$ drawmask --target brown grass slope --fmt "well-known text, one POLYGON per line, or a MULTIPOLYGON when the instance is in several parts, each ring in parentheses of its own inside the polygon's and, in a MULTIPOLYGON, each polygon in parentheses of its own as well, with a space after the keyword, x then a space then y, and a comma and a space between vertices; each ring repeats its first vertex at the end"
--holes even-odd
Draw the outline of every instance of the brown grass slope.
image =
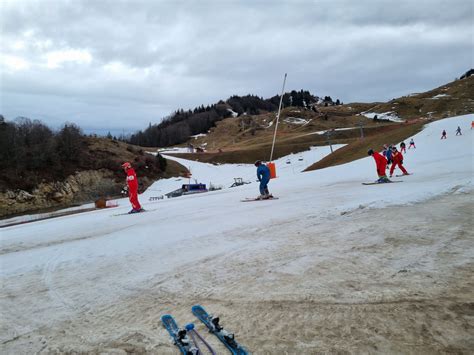
POLYGON ((88 151, 87 160, 80 163, 83 168, 90 167, 97 169, 107 169, 112 171, 117 181, 123 182, 124 174, 120 164, 129 160, 140 178, 140 189, 144 190, 152 183, 158 179, 167 178, 184 175, 187 171, 187 169, 175 161, 167 160, 166 167, 164 171, 160 168, 156 157, 147 153, 145 148, 106 138, 87 138, 88 151))
POLYGON ((367 136, 363 139, 357 139, 345 146, 337 150, 316 163, 308 167, 305 171, 309 171, 321 169, 332 166, 344 164, 367 156, 367 151, 372 148, 375 150, 382 150, 383 144, 397 144, 408 137, 412 136, 421 131, 424 124, 422 121, 417 123, 409 124, 402 124, 395 127, 388 128, 367 136))
MULTIPOLYGON (((360 129, 333 132, 330 139, 332 143, 343 143, 349 146, 337 151, 319 164, 307 169, 320 168, 343 163, 362 157, 370 146, 377 149, 386 143, 397 143, 418 132, 422 126, 421 122, 474 112, 474 75, 465 79, 455 81, 426 92, 394 99, 386 103, 352 103, 339 106, 319 107, 319 112, 292 107, 284 108, 281 113, 273 159, 306 150, 311 146, 326 145, 328 141, 326 135, 313 134, 316 132, 363 125, 365 139, 360 141, 360 129), (399 117, 408 121, 407 125, 390 122, 376 122, 359 114, 370 111, 378 113, 395 112, 399 117), (297 124, 298 119, 307 120, 307 124, 297 124)), ((269 161, 274 130, 275 113, 263 113, 255 116, 243 116, 227 119, 217 123, 217 126, 211 129, 207 136, 196 139, 188 141, 195 146, 205 146, 208 151, 204 153, 182 154, 178 156, 188 159, 212 163, 251 163, 258 159, 269 161)))
POLYGON ((457 80, 423 93, 416 93, 392 100, 386 103, 378 103, 366 110, 382 113, 391 111, 397 113, 398 116, 408 120, 416 118, 425 117, 437 119, 459 115, 473 113, 474 111, 474 76, 469 77, 461 80, 457 80))

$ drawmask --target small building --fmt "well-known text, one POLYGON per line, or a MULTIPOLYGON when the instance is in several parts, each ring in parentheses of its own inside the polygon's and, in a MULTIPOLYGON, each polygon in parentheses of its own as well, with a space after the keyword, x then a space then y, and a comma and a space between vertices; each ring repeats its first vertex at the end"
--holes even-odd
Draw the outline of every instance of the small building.
POLYGON ((208 191, 205 184, 197 183, 199 184, 183 184, 182 186, 183 194, 191 194, 195 193, 208 192, 208 191))
POLYGON ((197 183, 195 184, 183 184, 181 188, 166 194, 167 198, 177 197, 179 196, 198 193, 207 192, 208 192, 208 189, 206 188, 206 184, 197 183))

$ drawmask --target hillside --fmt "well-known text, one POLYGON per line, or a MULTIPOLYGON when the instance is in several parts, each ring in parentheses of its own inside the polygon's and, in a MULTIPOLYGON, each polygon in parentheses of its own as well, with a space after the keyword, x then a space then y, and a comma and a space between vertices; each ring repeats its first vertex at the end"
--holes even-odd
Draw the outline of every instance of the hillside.
POLYGON ((6 163, 0 172, 0 217, 29 212, 44 212, 92 201, 101 198, 110 198, 120 196, 126 179, 120 165, 125 161, 130 161, 136 170, 139 177, 139 191, 143 192, 154 182, 159 179, 183 175, 187 170, 174 161, 167 161, 164 157, 147 154, 142 148, 107 138, 90 137, 79 134, 67 137, 67 144, 63 144, 59 134, 40 139, 38 132, 43 132, 46 128, 38 122, 27 121, 27 124, 21 124, 16 127, 21 134, 13 135, 14 124, 3 123, 2 136, 16 139, 23 138, 26 144, 18 142, 2 154, 2 162, 6 163))
POLYGON ((2 228, 0 255, 2 286, 0 332, 0 352, 6 354, 31 354, 36 353, 179 354, 159 320, 162 314, 172 314, 181 325, 191 322, 220 355, 228 350, 191 314, 191 307, 198 303, 220 318, 226 328, 235 333, 236 340, 255 354, 379 353, 388 354, 468 354, 473 347, 472 335, 474 231, 472 217, 472 166, 474 130, 470 130, 471 114, 431 122, 413 137, 418 147, 405 152, 405 166, 413 175, 403 177, 403 183, 365 186, 360 183, 376 180, 375 163, 368 157, 326 169, 301 173, 302 169, 328 153, 328 146, 275 160, 279 177, 270 182, 269 189, 279 200, 243 203, 239 201, 259 193, 252 164, 216 165, 173 158, 190 169, 197 181, 211 181, 225 186, 222 190, 155 201, 147 199, 182 183, 175 178, 159 180, 140 196, 147 213, 128 215, 129 203, 126 198, 118 200, 119 207, 2 228), (440 141, 439 134, 443 129, 453 133, 457 126, 463 127, 464 134, 440 141), (228 188, 237 175, 251 182, 242 186, 228 188))
MULTIPOLYGON (((0 158, 5 167, 0 173, 0 217, 14 214, 68 206, 94 200, 99 197, 119 195, 123 184, 123 173, 119 165, 124 161, 132 161, 140 180, 140 191, 144 191, 155 180, 172 176, 184 175, 186 168, 145 153, 146 149, 111 139, 83 136, 75 125, 67 125, 57 134, 39 122, 22 119, 16 124, 8 123, 1 116, 0 131, 2 136, 0 158)), ((305 169, 312 170, 341 164, 364 157, 369 148, 380 148, 383 144, 397 143, 420 131, 424 124, 441 118, 474 112, 474 75, 467 76, 424 93, 411 94, 385 103, 354 103, 337 105, 328 97, 322 100, 305 91, 284 94, 284 103, 299 105, 284 107, 281 113, 273 159, 307 150, 311 147, 332 144, 343 144, 347 146, 305 169)), ((188 132, 190 128, 181 132, 177 127, 190 124, 198 131, 203 129, 202 120, 214 126, 205 134, 197 134, 180 147, 201 148, 203 152, 179 154, 182 158, 212 163, 251 163, 257 160, 269 160, 275 125, 278 96, 265 100, 251 95, 233 98, 209 107, 203 107, 187 112, 180 110, 159 126, 150 126, 145 133, 188 132)))
MULTIPOLYGON (((354 154, 345 154, 342 160, 334 158, 331 164, 339 164, 348 161, 347 157, 360 158, 367 147, 379 147, 385 143, 397 143, 418 132, 424 123, 443 118, 474 112, 474 76, 455 81, 426 92, 402 97, 385 103, 354 103, 332 106, 317 105, 312 110, 299 107, 288 107, 282 109, 273 159, 289 154, 305 150, 311 146, 328 145, 328 138, 325 133, 329 130, 330 143, 353 144, 345 150, 354 150, 354 154), (362 125, 364 140, 360 142, 362 125)), ((268 160, 270 156, 276 114, 272 112, 258 115, 245 115, 225 119, 219 122, 204 135, 198 135, 190 139, 185 147, 191 145, 204 148, 205 153, 195 153, 179 154, 187 159, 216 163, 249 163, 258 159, 268 160)))

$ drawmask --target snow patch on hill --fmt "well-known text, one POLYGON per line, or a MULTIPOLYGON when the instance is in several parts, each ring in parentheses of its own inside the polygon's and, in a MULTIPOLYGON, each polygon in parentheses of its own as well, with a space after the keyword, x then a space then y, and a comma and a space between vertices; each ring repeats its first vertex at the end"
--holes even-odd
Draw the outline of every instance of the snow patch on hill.
POLYGON ((373 112, 362 112, 361 114, 366 117, 371 119, 375 118, 376 115, 378 119, 382 120, 386 120, 396 122, 403 122, 406 120, 401 119, 396 113, 392 111, 388 111, 388 112, 381 113, 373 112))

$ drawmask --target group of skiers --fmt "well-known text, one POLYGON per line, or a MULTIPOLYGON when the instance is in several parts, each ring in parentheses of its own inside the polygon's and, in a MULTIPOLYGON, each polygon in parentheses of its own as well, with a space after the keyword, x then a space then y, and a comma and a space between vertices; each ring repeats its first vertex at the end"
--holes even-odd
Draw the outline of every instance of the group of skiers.
MULTIPOLYGON (((138 213, 144 211, 140 204, 138 200, 138 183, 137 176, 135 171, 129 162, 123 162, 122 167, 127 176, 126 179, 128 194, 129 198, 132 208, 129 212, 129 214, 138 213)), ((271 176, 270 170, 267 165, 263 164, 261 160, 257 160, 254 165, 257 167, 257 178, 260 183, 259 187, 260 193, 259 199, 268 199, 273 198, 268 189, 268 184, 270 180, 271 176)))
MULTIPOLYGON (((441 139, 447 139, 447 134, 446 130, 443 130, 442 132, 441 139)), ((456 136, 461 135, 462 135, 461 129, 459 125, 456 130, 456 134, 455 134, 456 136)))
MULTIPOLYGON (((406 146, 405 142, 400 142, 400 152, 395 145, 384 145, 382 154, 372 149, 368 149, 368 155, 373 157, 375 161, 378 178, 377 183, 391 182, 390 179, 393 175, 396 166, 402 171, 403 175, 410 175, 403 165, 403 156, 406 152, 406 146), (386 172, 389 168, 389 178, 386 172)), ((126 181, 127 181, 129 199, 133 209, 128 213, 135 213, 142 212, 143 210, 138 200, 138 183, 135 171, 129 162, 124 162, 122 167, 127 175, 126 181)), ((273 198, 268 189, 268 184, 271 178, 270 168, 258 159, 254 164, 257 169, 257 176, 259 183, 260 196, 256 199, 269 199, 273 198)), ((415 143, 413 138, 411 138, 408 149, 416 149, 415 143)), ((447 132, 443 129, 441 139, 447 139, 447 132)), ((462 135, 460 126, 457 126, 456 135, 462 135)))
MULTIPOLYGON (((389 176, 392 177, 395 169, 398 166, 403 173, 403 175, 409 175, 408 171, 407 171, 403 165, 403 156, 402 151, 406 151, 404 141, 400 145, 400 152, 395 145, 389 145, 391 146, 384 145, 382 154, 372 149, 368 149, 368 155, 373 157, 376 163, 376 169, 378 177, 377 183, 391 182, 387 176, 386 169, 388 169, 390 164, 389 176)), ((416 149, 413 139, 410 142, 409 150, 412 146, 416 149)))

